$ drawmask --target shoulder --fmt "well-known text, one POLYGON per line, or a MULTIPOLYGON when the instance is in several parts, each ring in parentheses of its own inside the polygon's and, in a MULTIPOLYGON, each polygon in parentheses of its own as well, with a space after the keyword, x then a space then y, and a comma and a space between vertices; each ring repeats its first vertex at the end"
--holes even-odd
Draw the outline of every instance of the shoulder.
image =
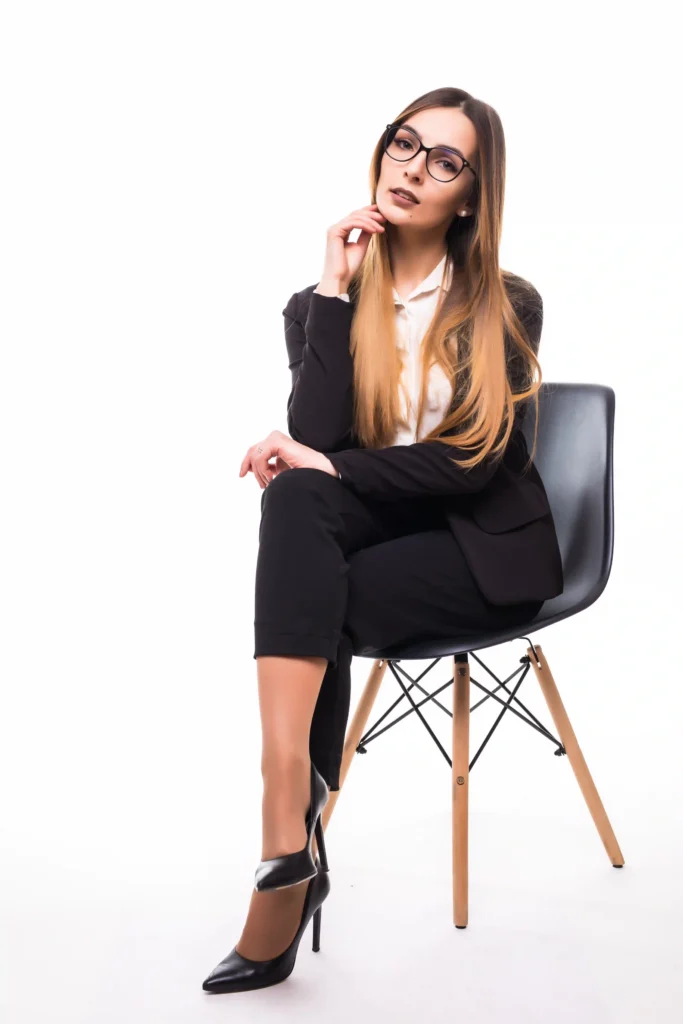
POLYGON ((503 270, 501 274, 506 291, 517 316, 524 322, 536 317, 542 317, 543 309, 542 297, 536 287, 529 281, 509 271, 503 270))
MULTIPOLYGON (((527 340, 536 355, 538 355, 543 322, 543 305, 541 295, 532 283, 525 279, 508 271, 502 271, 502 276, 510 302, 521 324, 527 340)), ((526 379, 528 372, 528 364, 522 359, 518 350, 518 345, 513 343, 510 333, 506 327, 505 332, 506 356, 511 380, 526 379)), ((515 384, 514 390, 522 389, 515 384)))
POLYGON ((301 290, 293 293, 282 311, 283 315, 297 321, 303 326, 305 325, 309 309, 311 296, 319 282, 315 282, 301 290))

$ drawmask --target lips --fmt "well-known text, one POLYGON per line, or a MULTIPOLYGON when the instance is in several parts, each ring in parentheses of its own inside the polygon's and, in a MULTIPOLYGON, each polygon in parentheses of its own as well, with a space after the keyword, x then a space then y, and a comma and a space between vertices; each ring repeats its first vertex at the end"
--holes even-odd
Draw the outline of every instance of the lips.
POLYGON ((419 202, 414 194, 409 190, 401 188, 395 188, 391 190, 392 192, 403 196, 411 200, 417 204, 419 202))

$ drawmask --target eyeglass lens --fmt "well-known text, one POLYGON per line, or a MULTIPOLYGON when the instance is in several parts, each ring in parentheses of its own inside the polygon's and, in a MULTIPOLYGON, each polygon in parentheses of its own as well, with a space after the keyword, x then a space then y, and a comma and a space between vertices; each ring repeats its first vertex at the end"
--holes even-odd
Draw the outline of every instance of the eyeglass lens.
MULTIPOLYGON (((418 151, 420 143, 415 134, 409 130, 402 127, 387 129, 384 147, 389 156, 398 161, 407 161, 418 151)), ((435 179, 442 181, 449 181, 456 177, 463 169, 463 162, 458 155, 449 150, 436 148, 429 153, 427 163, 428 170, 435 179)))

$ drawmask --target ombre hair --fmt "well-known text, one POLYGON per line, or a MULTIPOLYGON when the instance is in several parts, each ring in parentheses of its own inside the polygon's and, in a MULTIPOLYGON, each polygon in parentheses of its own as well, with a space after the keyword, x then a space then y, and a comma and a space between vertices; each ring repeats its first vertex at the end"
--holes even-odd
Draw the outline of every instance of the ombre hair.
MULTIPOLYGON (((498 267, 505 184, 505 141, 500 117, 492 107, 457 88, 442 88, 428 92, 406 107, 391 123, 401 123, 420 110, 431 107, 458 107, 473 122, 477 137, 477 175, 468 198, 474 215, 464 218, 455 215, 446 235, 449 259, 453 271, 448 291, 444 293, 422 343, 422 382, 417 415, 420 424, 426 397, 429 367, 437 362, 453 383, 453 400, 445 418, 420 441, 435 440, 476 453, 455 463, 465 470, 488 458, 501 457, 514 428, 515 405, 532 397, 538 409, 537 393, 542 381, 540 365, 517 310, 529 307, 537 293, 522 279, 498 267)), ((347 288, 355 309, 351 329, 350 348, 354 365, 354 433, 363 447, 374 448, 391 444, 400 419, 399 388, 402 364, 397 342, 388 238, 384 231, 371 236, 366 255, 347 288)), ((370 171, 371 202, 375 203, 384 149, 381 137, 374 151, 370 171)), ((536 449, 536 426, 530 462, 536 449)))

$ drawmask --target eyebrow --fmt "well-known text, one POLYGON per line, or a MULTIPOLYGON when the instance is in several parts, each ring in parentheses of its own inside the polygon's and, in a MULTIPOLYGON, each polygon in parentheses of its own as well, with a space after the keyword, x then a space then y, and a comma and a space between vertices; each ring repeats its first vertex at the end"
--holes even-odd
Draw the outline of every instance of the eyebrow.
MULTIPOLYGON (((437 144, 438 148, 442 148, 447 149, 456 153, 464 159, 466 159, 461 151, 457 148, 451 145, 443 144, 437 144)), ((417 135, 421 142, 424 141, 422 136, 416 128, 408 122, 404 122, 403 127, 409 128, 417 135)))

